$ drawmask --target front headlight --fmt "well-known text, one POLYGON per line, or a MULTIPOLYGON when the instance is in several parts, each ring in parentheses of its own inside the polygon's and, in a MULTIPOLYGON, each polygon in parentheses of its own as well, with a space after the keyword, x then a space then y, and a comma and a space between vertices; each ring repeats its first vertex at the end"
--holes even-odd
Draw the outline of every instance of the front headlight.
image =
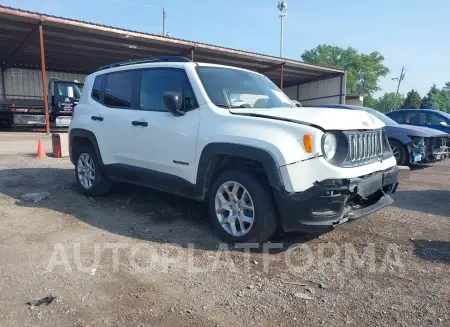
POLYGON ((338 141, 336 135, 333 133, 325 133, 322 139, 322 144, 323 154, 326 158, 326 159, 330 161, 331 160, 335 157, 337 150, 338 145, 338 141))

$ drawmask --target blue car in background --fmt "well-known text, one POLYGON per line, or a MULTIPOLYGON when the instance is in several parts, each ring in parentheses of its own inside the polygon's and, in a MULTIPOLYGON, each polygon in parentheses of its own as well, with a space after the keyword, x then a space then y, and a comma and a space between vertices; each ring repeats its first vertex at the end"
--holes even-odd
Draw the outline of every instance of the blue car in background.
POLYGON ((313 107, 322 107, 355 110, 361 110, 369 113, 376 117, 385 123, 387 136, 398 165, 408 165, 412 163, 416 163, 427 162, 444 159, 448 156, 448 149, 446 145, 448 135, 446 133, 429 128, 423 127, 399 124, 379 111, 370 108, 350 105, 313 105, 313 107))
POLYGON ((385 114, 390 118, 400 124, 404 124, 417 126, 421 126, 439 130, 444 132, 450 135, 450 114, 436 110, 430 109, 402 109, 385 114))

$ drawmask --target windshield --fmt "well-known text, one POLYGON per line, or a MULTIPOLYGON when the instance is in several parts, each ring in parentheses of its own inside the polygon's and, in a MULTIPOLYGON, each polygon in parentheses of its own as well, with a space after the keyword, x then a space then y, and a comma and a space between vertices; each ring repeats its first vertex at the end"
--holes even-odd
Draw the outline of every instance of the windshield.
POLYGON ((354 109, 362 110, 367 112, 371 114, 381 120, 385 125, 390 126, 394 126, 399 125, 399 124, 384 114, 376 110, 371 108, 354 106, 354 109))
POLYGON ((56 95, 73 98, 79 99, 81 95, 81 91, 80 84, 81 86, 83 85, 79 83, 69 82, 57 82, 56 87, 56 95))
POLYGON ((77 82, 73 83, 78 87, 80 94, 81 95, 83 88, 84 84, 82 83, 75 83, 77 82))
POLYGON ((196 69, 200 79, 210 99, 216 106, 228 108, 260 108, 295 107, 288 97, 271 81, 266 77, 262 75, 242 70, 222 67, 196 66, 196 69))
POLYGON ((450 114, 442 111, 439 111, 440 115, 441 114, 448 119, 450 119, 450 114))

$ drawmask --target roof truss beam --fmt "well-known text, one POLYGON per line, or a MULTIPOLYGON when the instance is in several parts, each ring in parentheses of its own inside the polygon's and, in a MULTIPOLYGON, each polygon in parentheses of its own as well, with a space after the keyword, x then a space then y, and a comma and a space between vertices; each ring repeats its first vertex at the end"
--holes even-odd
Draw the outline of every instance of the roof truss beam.
POLYGON ((16 55, 20 53, 24 49, 39 36, 39 28, 38 30, 39 25, 36 25, 27 35, 21 42, 13 51, 4 61, 2 64, 2 71, 4 71, 11 66, 11 64, 16 55))

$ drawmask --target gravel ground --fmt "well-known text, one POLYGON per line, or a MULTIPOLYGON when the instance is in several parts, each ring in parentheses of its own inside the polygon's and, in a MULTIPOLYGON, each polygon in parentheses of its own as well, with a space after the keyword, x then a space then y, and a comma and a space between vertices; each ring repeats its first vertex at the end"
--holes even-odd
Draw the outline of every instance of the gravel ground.
MULTIPOLYGON (((37 136, 33 134, 2 134, 0 141, 0 326, 434 326, 450 326, 450 160, 412 169, 409 179, 403 180, 395 198, 395 205, 324 235, 315 238, 296 233, 290 234, 277 233, 270 242, 251 251, 219 243, 210 230, 204 207, 198 203, 138 187, 117 184, 111 194, 98 198, 86 198, 76 191, 72 163, 67 159, 35 159, 31 154, 35 152, 37 136), (50 192, 50 197, 37 203, 24 201, 21 196, 27 192, 50 192), (57 297, 50 305, 30 306, 25 303, 51 295, 57 297)), ((49 152, 49 139, 44 137, 49 152)))

